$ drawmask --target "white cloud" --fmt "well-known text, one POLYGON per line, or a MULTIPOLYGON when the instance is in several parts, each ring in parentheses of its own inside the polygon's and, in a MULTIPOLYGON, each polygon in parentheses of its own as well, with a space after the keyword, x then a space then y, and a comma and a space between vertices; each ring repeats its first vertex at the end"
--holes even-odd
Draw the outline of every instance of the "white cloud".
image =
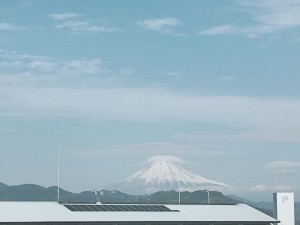
POLYGON ((40 60, 51 60, 51 57, 42 56, 36 55, 31 55, 8 50, 0 49, 0 57, 1 61, 15 61, 19 60, 22 61, 29 60, 27 61, 40 60))
POLYGON ((266 164, 266 168, 274 171, 275 173, 280 174, 292 174, 298 172, 300 169, 300 161, 275 161, 273 162, 269 162, 266 164))
POLYGON ((17 68, 22 66, 22 62, 20 61, 1 61, 0 63, 0 67, 3 68, 17 68))
POLYGON ((165 161, 179 163, 184 162, 180 157, 168 155, 155 155, 157 156, 152 156, 147 159, 148 162, 152 162, 165 161))
POLYGON ((6 23, 0 23, 0 30, 4 30, 9 31, 17 30, 18 29, 14 24, 6 23))
POLYGON ((287 28, 296 26, 300 26, 300 2, 297 0, 287 0, 283 1, 279 0, 251 0, 251 1, 248 0, 244 1, 239 1, 239 3, 247 9, 252 15, 254 20, 258 21, 261 25, 274 26, 283 28, 287 28))
POLYGON ((163 34, 172 34, 173 32, 173 28, 178 26, 181 25, 180 21, 176 18, 164 18, 162 19, 146 19, 142 21, 137 21, 136 24, 137 25, 147 30, 150 30, 157 31, 163 34))
POLYGON ((79 14, 73 13, 67 12, 69 13, 62 13, 50 14, 49 16, 54 19, 59 21, 64 20, 70 19, 72 18, 82 16, 79 14))
POLYGON ((250 188, 250 191, 254 192, 258 192, 265 191, 269 190, 270 187, 268 185, 264 184, 258 184, 250 188))
POLYGON ((203 31, 199 32, 199 35, 208 35, 212 36, 219 35, 231 35, 236 34, 243 35, 249 38, 255 38, 259 36, 260 35, 270 34, 274 34, 279 32, 283 30, 279 27, 275 26, 262 25, 258 25, 247 27, 239 27, 231 25, 225 24, 227 25, 224 25, 213 27, 203 31))
POLYGON ((54 76, 61 75, 67 75, 82 74, 80 75, 89 74, 98 74, 104 71, 102 64, 102 60, 99 58, 92 58, 90 59, 86 58, 82 58, 74 60, 66 61, 59 61, 55 59, 50 57, 30 55, 17 53, 12 51, 0 50, 0 69, 2 69, 2 72, 0 72, 0 76, 9 75, 13 78, 12 74, 13 75, 22 74, 30 74, 39 76, 43 74, 50 74, 54 76))
POLYGON ((59 23, 55 25, 55 28, 60 29, 67 29, 73 34, 93 33, 108 32, 113 32, 120 31, 120 29, 118 28, 106 26, 105 25, 92 23, 89 21, 81 19, 79 21, 78 17, 82 17, 82 15, 74 13, 68 13, 52 14, 48 15, 59 23))
POLYGON ((55 26, 55 28, 61 29, 59 28, 65 28, 69 29, 72 33, 76 34, 88 32, 94 33, 103 32, 113 32, 120 31, 120 29, 112 27, 108 27, 104 26, 94 25, 89 22, 85 21, 65 21, 55 26))
POLYGON ((145 143, 138 143, 133 145, 117 146, 112 146, 112 148, 118 148, 132 152, 151 152, 151 154, 175 154, 182 153, 181 145, 180 147, 179 144, 167 142, 147 142, 145 143))
POLYGON ((292 161, 294 162, 288 161, 273 161, 275 162, 271 162, 267 163, 266 167, 271 169, 275 169, 290 168, 300 168, 300 161, 292 161))
POLYGON ((204 134, 179 134, 178 137, 183 140, 210 141, 212 142, 216 140, 221 141, 267 141, 278 142, 276 141, 285 142, 299 142, 300 138, 300 133, 298 128, 294 127, 286 127, 282 124, 275 128, 270 124, 269 125, 265 124, 262 126, 255 122, 252 124, 256 124, 257 129, 251 129, 247 131, 242 131, 235 133, 229 133, 231 134, 226 133, 204 134), (278 128, 281 127, 281 129, 278 128))
POLYGON ((199 32, 199 34, 204 35, 215 35, 234 34, 243 35, 250 38, 255 38, 261 35, 281 33, 290 29, 295 28, 300 26, 300 2, 296 0, 288 0, 284 1, 276 0, 244 0, 242 1, 238 1, 239 5, 242 7, 242 11, 246 12, 251 18, 254 24, 245 26, 234 26, 230 24, 227 24, 214 27, 199 32))
POLYGON ((220 35, 229 34, 233 34, 238 32, 238 29, 231 25, 232 24, 227 24, 225 25, 224 25, 213 27, 203 31, 199 32, 200 35, 220 35))
POLYGON ((256 26, 241 28, 236 28, 240 30, 240 34, 242 34, 250 38, 255 38, 261 35, 266 35, 270 34, 274 35, 282 31, 283 30, 279 27, 275 26, 262 25, 258 25, 256 26))
POLYGON ((114 85, 115 88, 95 88, 94 81, 103 83, 102 77, 109 73, 103 66, 102 60, 98 58, 83 58, 66 61, 60 61, 50 57, 22 54, 10 51, 0 50, 0 112, 1 116, 30 118, 43 117, 51 118, 56 117, 71 117, 92 119, 100 121, 107 120, 140 121, 146 122, 157 121, 185 121, 202 122, 242 128, 242 131, 236 133, 199 134, 178 134, 177 138, 197 140, 216 140, 277 141, 298 142, 300 138, 300 99, 276 98, 258 98, 243 96, 202 96, 161 88, 124 88, 114 85), (90 75, 88 80, 80 78, 86 75, 90 75))
POLYGON ((28 28, 24 27, 18 26, 14 24, 10 23, 0 22, 0 31, 14 31, 21 30, 25 30, 28 28))
POLYGON ((244 97, 226 96, 193 96, 163 89, 141 88, 111 88, 95 89, 87 88, 83 89, 73 88, 11 88, 1 87, 0 108, 10 114, 20 113, 26 116, 68 116, 92 118, 102 120, 153 121, 192 121, 216 123, 245 127, 265 133, 263 137, 259 137, 259 132, 255 138, 268 139, 268 135, 278 132, 274 138, 283 138, 285 131, 299 135, 300 119, 300 100, 296 99, 265 99, 244 97))
POLYGON ((257 184, 249 189, 250 192, 275 192, 292 191, 296 188, 290 185, 273 185, 261 184, 257 184))
MULTIPOLYGON (((57 63, 56 62, 40 60, 35 60, 37 61, 32 61, 27 63, 27 67, 30 69, 37 70, 42 70, 48 72, 54 69, 57 65, 57 63)), ((21 65, 20 63, 19 65, 21 65)))
POLYGON ((68 73, 78 73, 91 74, 95 74, 99 73, 103 71, 102 64, 102 60, 98 58, 89 59, 85 58, 83 58, 79 59, 70 61, 67 61, 63 63, 63 68, 62 70, 68 73))

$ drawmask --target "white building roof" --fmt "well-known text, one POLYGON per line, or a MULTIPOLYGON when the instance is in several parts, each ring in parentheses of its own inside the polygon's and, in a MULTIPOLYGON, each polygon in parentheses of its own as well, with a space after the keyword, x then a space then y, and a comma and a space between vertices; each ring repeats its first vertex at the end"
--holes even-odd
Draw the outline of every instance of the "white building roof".
POLYGON ((273 223, 277 223, 277 220, 245 204, 227 205, 164 205, 172 210, 177 210, 179 211, 163 212, 132 212, 92 211, 71 211, 63 205, 55 202, 0 202, 0 223, 19 222, 110 222, 114 223, 123 222, 209 222, 224 223, 228 222, 237 223, 258 223, 262 224, 273 223))

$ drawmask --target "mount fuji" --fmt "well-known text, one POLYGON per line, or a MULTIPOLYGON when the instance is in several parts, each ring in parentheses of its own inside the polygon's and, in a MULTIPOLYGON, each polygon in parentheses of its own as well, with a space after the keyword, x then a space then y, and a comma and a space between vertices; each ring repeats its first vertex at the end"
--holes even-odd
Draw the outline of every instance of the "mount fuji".
POLYGON ((222 190, 231 187, 224 183, 219 181, 206 178, 189 171, 177 164, 181 161, 176 157, 163 157, 155 157, 149 165, 142 169, 129 176, 123 180, 115 184, 108 187, 110 189, 115 189, 124 192, 132 194, 150 194, 158 191, 165 190, 163 191, 169 190, 192 191, 208 188, 212 188, 215 190, 222 190))

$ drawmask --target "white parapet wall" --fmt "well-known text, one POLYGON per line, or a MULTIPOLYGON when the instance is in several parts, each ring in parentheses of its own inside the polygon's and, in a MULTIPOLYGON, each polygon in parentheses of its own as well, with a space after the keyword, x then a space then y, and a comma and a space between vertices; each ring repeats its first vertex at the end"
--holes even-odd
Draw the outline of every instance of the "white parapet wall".
POLYGON ((294 193, 288 192, 282 192, 278 193, 274 193, 273 195, 274 211, 274 217, 280 221, 282 222, 278 225, 295 225, 295 221, 294 202, 294 193))

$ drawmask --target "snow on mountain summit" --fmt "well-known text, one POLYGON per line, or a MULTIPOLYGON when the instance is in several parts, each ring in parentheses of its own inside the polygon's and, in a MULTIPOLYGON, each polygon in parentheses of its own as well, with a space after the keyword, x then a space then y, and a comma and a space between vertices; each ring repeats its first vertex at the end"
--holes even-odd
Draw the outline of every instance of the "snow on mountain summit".
POLYGON ((189 185, 195 186, 195 184, 204 184, 216 186, 229 186, 224 183, 208 179, 201 176, 193 173, 181 167, 173 162, 163 161, 157 161, 159 162, 154 162, 150 165, 138 171, 125 179, 125 183, 131 183, 137 180, 142 180, 146 184, 153 184, 151 185, 168 183, 172 186, 177 189, 179 185, 180 181, 182 186, 184 184, 189 185))
POLYGON ((154 159, 149 165, 124 179, 124 180, 118 183, 115 188, 118 190, 124 191, 128 193, 133 193, 138 194, 144 192, 141 194, 150 193, 162 190, 179 190, 177 189, 192 191, 212 187, 218 189, 226 188, 231 186, 219 181, 206 178, 191 172, 181 167, 178 163, 181 160, 176 160, 179 158, 169 157, 159 157, 154 159))

